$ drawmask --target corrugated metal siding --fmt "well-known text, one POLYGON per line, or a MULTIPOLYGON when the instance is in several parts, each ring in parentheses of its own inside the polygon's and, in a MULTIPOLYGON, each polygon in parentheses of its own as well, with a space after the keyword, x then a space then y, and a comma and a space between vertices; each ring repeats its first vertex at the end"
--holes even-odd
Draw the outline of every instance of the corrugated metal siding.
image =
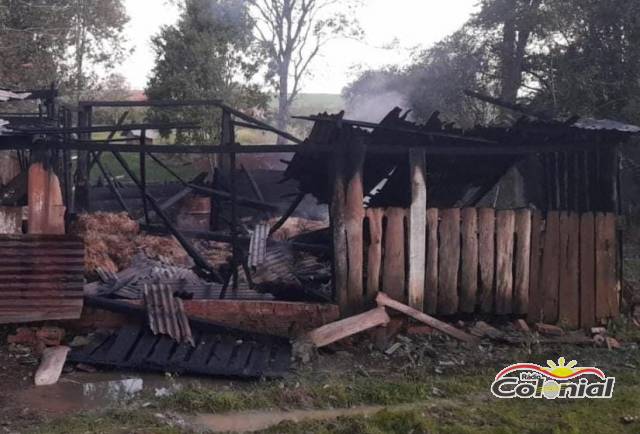
POLYGON ((84 263, 84 243, 77 237, 49 235, 0 235, 0 324, 29 322, 56 319, 75 319, 80 317, 83 303, 84 263))

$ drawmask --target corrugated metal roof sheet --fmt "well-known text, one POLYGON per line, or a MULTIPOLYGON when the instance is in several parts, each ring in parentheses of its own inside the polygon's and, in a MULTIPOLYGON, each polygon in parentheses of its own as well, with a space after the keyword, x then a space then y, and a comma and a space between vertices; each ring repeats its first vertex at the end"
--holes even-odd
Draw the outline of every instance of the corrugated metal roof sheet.
POLYGON ((0 240, 0 324, 29 322, 59 319, 76 319, 80 317, 83 303, 84 263, 84 245, 81 239, 69 236, 33 235, 1 235, 0 240))

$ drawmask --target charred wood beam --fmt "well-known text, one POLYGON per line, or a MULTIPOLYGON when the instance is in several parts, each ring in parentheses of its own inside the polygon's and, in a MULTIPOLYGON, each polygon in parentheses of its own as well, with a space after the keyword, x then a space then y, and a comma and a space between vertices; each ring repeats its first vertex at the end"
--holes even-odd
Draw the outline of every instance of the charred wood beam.
POLYGON ((303 143, 302 141, 296 137, 284 131, 278 129, 270 125, 255 118, 245 114, 240 111, 233 108, 222 103, 221 107, 227 112, 245 121, 268 130, 280 136, 297 144, 303 143))
MULTIPOLYGON (((128 110, 121 115, 116 124, 116 127, 121 127, 129 114, 128 110)), ((98 152, 97 154, 93 156, 93 160, 89 162, 89 170, 90 172, 92 168, 96 162, 96 157, 98 158, 101 156, 102 152, 98 152)), ((117 130, 112 130, 109 134, 106 140, 104 141, 108 143, 112 141, 117 133, 117 130)))
MULTIPOLYGON (((322 254, 326 254, 330 252, 330 247, 325 245, 317 244, 303 243, 295 241, 282 241, 270 239, 268 243, 275 246, 289 246, 297 250, 311 253, 322 254)), ((181 230, 182 235, 190 238, 221 242, 226 243, 231 243, 231 236, 227 233, 205 231, 181 230)), ((169 234, 168 230, 164 227, 156 225, 143 225, 139 226, 146 232, 154 234, 169 234)), ((238 235, 238 242, 243 246, 249 246, 250 240, 249 236, 238 235)))
POLYGON ((547 121, 554 120, 551 116, 541 112, 536 112, 525 108, 518 104, 512 103, 493 97, 469 90, 464 90, 464 94, 470 97, 475 98, 484 102, 504 108, 508 109, 515 112, 520 113, 525 115, 547 121))
POLYGON ((241 165, 241 169, 242 171, 245 175, 247 179, 248 180, 253 192, 258 200, 262 202, 266 202, 263 194, 260 188, 252 175, 244 166, 245 165, 241 165))
POLYGON ((124 131, 150 129, 201 129, 200 125, 196 123, 149 123, 145 124, 129 124, 118 126, 96 126, 80 125, 76 127, 66 128, 28 128, 12 127, 12 131, 17 133, 38 134, 75 134, 124 131))
MULTIPOLYGON (((146 165, 146 152, 141 151, 139 155, 140 182, 141 184, 141 196, 143 207, 143 214, 147 225, 150 221, 149 216, 149 212, 147 198, 147 188, 146 165)), ((146 130, 142 129, 141 132, 140 143, 142 149, 146 143, 146 130)))
POLYGON ((111 174, 106 170, 101 161, 101 157, 98 155, 92 154, 93 156, 94 162, 98 167, 101 172, 105 178, 111 191, 123 210, 130 216, 132 215, 125 202, 116 185, 113 181, 111 174))
POLYGON ((77 104, 81 106, 106 107, 118 108, 119 107, 170 107, 201 106, 210 106, 221 107, 223 104, 222 100, 214 99, 212 100, 183 100, 179 101, 165 100, 133 101, 105 101, 95 100, 81 101, 77 104))
POLYGON ((497 144, 497 142, 491 140, 475 137, 471 137, 448 133, 440 132, 435 132, 425 131, 408 128, 393 126, 388 126, 371 122, 343 119, 330 118, 322 116, 295 116, 294 119, 307 120, 317 122, 330 122, 343 125, 347 125, 371 129, 382 130, 409 134, 417 136, 449 138, 464 141, 487 144, 497 144))
MULTIPOLYGON (((86 306, 97 309, 107 310, 112 312, 134 317, 144 321, 148 318, 147 308, 141 305, 137 305, 130 303, 101 297, 86 295, 84 299, 86 306)), ((271 342, 278 342, 283 343, 288 342, 288 339, 256 333, 247 332, 203 319, 193 317, 189 317, 189 322, 192 328, 204 332, 220 334, 227 334, 232 333, 238 337, 243 337, 248 340, 262 337, 271 339, 271 342)))
POLYGON ((270 230, 269 235, 270 236, 272 235, 280 229, 292 215, 294 213, 306 196, 306 193, 302 192, 297 195, 296 199, 292 203, 287 210, 281 218, 274 225, 270 230))
MULTIPOLYGON (((147 193, 144 193, 149 203, 156 213, 167 227, 170 232, 178 241, 185 250, 194 261, 197 267, 207 272, 217 279, 220 283, 224 281, 222 277, 208 262, 191 244, 173 224, 152 196, 147 193)), ((141 183, 128 165, 125 159, 117 151, 112 153, 128 175, 141 191, 143 190, 141 183)))

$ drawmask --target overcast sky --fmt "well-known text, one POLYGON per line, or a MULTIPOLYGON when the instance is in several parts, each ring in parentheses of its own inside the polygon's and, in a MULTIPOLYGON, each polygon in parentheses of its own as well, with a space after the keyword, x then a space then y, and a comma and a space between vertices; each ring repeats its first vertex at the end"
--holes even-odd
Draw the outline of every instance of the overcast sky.
MULTIPOLYGON (((316 59, 312 69, 312 74, 303 84, 303 91, 307 93, 340 93, 343 87, 353 79, 357 70, 362 69, 380 67, 388 64, 405 64, 410 60, 412 52, 419 47, 427 47, 454 31, 467 20, 476 7, 477 0, 451 0, 447 1, 425 0, 364 0, 357 17, 366 34, 364 43, 347 40, 336 40, 327 45, 322 55, 316 59), (398 45, 393 49, 384 49, 394 41, 398 40, 398 45)), ((117 70, 127 77, 134 89, 144 89, 149 73, 153 67, 154 57, 149 41, 152 35, 156 34, 163 24, 173 24, 177 18, 177 9, 163 0, 125 0, 131 20, 128 26, 127 33, 131 46, 135 48, 135 53, 117 70)))

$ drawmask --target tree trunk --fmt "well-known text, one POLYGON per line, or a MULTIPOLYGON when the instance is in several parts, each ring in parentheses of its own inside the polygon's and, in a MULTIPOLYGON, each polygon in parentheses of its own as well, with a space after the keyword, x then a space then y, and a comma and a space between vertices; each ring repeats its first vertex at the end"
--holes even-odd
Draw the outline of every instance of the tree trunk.
MULTIPOLYGON (((278 106, 277 123, 277 128, 280 130, 286 131, 288 125, 289 111, 290 106, 288 97, 290 56, 285 56, 285 57, 280 67, 279 76, 280 81, 279 86, 278 106)), ((277 140, 277 144, 286 144, 287 140, 279 136, 277 140)))

